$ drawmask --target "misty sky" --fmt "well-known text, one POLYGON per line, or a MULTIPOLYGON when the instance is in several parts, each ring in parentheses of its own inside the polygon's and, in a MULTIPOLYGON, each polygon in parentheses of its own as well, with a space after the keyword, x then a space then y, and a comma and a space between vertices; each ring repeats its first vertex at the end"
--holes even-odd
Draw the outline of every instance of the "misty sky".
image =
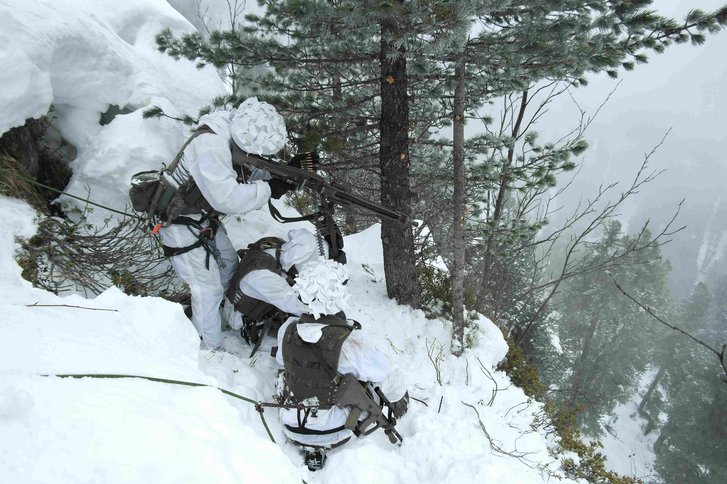
MULTIPOLYGON (((699 47, 686 44, 669 47, 663 54, 650 54, 648 64, 637 65, 633 72, 621 71, 619 81, 605 75, 591 76, 587 87, 573 90, 574 97, 583 109, 592 114, 619 82, 619 86, 586 133, 590 148, 582 156, 583 168, 572 191, 559 201, 564 205, 574 207, 581 193, 593 193, 599 185, 618 181, 629 182, 647 153, 672 129, 664 144, 651 158, 651 168, 667 171, 645 188, 621 210, 623 222, 634 228, 649 217, 656 228, 671 215, 680 201, 686 199, 677 223, 688 227, 663 249, 665 254, 672 262, 671 285, 675 293, 684 291, 697 280, 713 279, 723 273, 724 260, 720 261, 720 254, 727 252, 727 126, 727 31, 707 36, 707 42, 699 47)), ((578 123, 578 111, 568 96, 560 96, 537 127, 542 140, 558 139, 578 123)), ((691 7, 710 11, 718 8, 722 2, 718 0, 687 1, 683 0, 658 0, 653 5, 663 13, 682 20, 691 7)))
MULTIPOLYGON (((606 75, 592 76, 587 87, 573 90, 574 97, 585 111, 594 112, 620 80, 619 87, 599 114, 586 135, 591 147, 583 156, 584 168, 579 182, 585 187, 595 187, 602 183, 630 179, 643 159, 643 155, 656 145, 668 130, 672 130, 664 144, 652 159, 653 167, 668 169, 649 189, 644 189, 638 202, 642 206, 653 198, 677 202, 683 198, 704 200, 707 193, 712 196, 721 192, 727 173, 727 161, 723 152, 727 146, 727 88, 727 31, 709 37, 704 45, 695 47, 690 44, 673 46, 662 54, 652 54, 648 64, 637 65, 633 72, 622 72, 619 80, 610 79, 606 75)), ((567 96, 561 96, 538 128, 545 139, 564 133, 577 122, 578 111, 567 96)), ((689 9, 698 6, 705 10, 717 9, 721 2, 717 0, 691 1, 660 0, 653 4, 663 12, 681 19, 689 9)))

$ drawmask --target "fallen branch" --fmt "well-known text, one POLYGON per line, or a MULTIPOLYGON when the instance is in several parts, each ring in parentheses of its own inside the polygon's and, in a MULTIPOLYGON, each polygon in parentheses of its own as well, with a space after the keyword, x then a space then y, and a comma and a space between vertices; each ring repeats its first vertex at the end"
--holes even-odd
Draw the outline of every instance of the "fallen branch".
POLYGON ((660 323, 675 331, 684 335, 696 343, 702 346, 714 354, 719 360, 725 375, 722 379, 727 384, 727 364, 725 361, 725 352, 727 348, 727 343, 722 345, 721 351, 717 350, 708 344, 682 329, 666 321, 653 312, 653 310, 636 299, 628 293, 621 287, 612 275, 612 279, 618 290, 625 296, 640 307, 660 323))
POLYGON ((95 308, 89 307, 61 304, 40 304, 36 302, 32 304, 26 304, 25 307, 63 307, 89 310, 98 311, 119 312, 115 309, 95 308))
POLYGON ((499 390, 498 385, 496 381, 489 370, 485 366, 478 357, 477 359, 480 366, 481 371, 491 380, 495 387, 492 390, 491 397, 486 406, 492 406, 499 390))
POLYGON ((495 455, 509 456, 515 458, 525 465, 530 468, 534 468, 534 462, 527 460, 526 456, 535 454, 538 452, 521 452, 516 450, 509 452, 504 450, 493 440, 481 419, 479 412, 475 406, 462 401, 461 403, 473 409, 477 415, 479 425, 490 445, 491 449, 495 455))
POLYGON ((441 365, 444 359, 444 351, 442 345, 435 339, 430 343, 428 339, 425 339, 425 345, 427 350, 427 354, 434 368, 435 372, 436 382, 442 387, 441 369, 441 365))
POLYGON ((414 400, 425 405, 427 408, 428 406, 428 404, 424 401, 415 397, 414 397, 410 395, 410 399, 414 400))

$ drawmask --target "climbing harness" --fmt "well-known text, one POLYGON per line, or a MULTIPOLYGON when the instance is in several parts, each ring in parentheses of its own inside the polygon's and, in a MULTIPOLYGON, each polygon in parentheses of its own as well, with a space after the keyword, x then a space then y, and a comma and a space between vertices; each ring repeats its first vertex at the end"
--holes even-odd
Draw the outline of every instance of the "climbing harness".
POLYGON ((220 258, 220 254, 215 243, 215 238, 219 225, 219 218, 214 214, 209 215, 205 214, 201 219, 197 220, 184 216, 178 216, 171 223, 175 225, 183 225, 187 227, 191 233, 197 237, 197 241, 187 246, 181 247, 173 247, 162 245, 162 247, 165 257, 174 257, 191 251, 202 246, 206 252, 205 267, 209 270, 210 257, 219 262, 220 258), (202 225, 207 221, 207 226, 202 225))

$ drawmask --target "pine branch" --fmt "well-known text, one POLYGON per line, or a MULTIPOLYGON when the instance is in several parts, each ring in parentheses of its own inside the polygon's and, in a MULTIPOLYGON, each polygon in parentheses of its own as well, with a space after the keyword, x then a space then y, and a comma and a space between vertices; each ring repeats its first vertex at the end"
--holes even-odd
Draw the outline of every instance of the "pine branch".
POLYGON ((181 118, 172 116, 165 113, 161 107, 154 105, 144 111, 142 115, 144 119, 156 118, 165 117, 177 121, 181 122, 188 125, 193 125, 197 124, 197 120, 188 115, 185 115, 181 118))

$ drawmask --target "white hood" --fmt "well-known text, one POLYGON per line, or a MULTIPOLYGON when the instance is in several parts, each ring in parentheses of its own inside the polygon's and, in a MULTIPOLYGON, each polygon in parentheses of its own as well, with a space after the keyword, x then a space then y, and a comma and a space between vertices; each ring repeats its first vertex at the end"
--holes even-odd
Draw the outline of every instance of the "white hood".
POLYGON ((217 111, 212 113, 204 115, 201 117, 198 123, 198 127, 205 125, 209 126, 216 134, 226 139, 230 140, 230 126, 233 113, 230 111, 217 111))
POLYGON ((284 121, 282 117, 273 106, 267 103, 258 101, 256 97, 245 100, 232 114, 230 132, 235 144, 243 150, 249 153, 261 155, 272 155, 278 152, 284 147, 287 140, 287 133, 284 121))
MULTIPOLYGON (((282 267, 286 272, 295 265, 297 267, 301 264, 308 261, 317 259, 319 255, 317 236, 305 229, 296 229, 288 232, 288 241, 281 246, 280 262, 282 267)), ((326 242, 322 241, 325 250, 326 242)))

